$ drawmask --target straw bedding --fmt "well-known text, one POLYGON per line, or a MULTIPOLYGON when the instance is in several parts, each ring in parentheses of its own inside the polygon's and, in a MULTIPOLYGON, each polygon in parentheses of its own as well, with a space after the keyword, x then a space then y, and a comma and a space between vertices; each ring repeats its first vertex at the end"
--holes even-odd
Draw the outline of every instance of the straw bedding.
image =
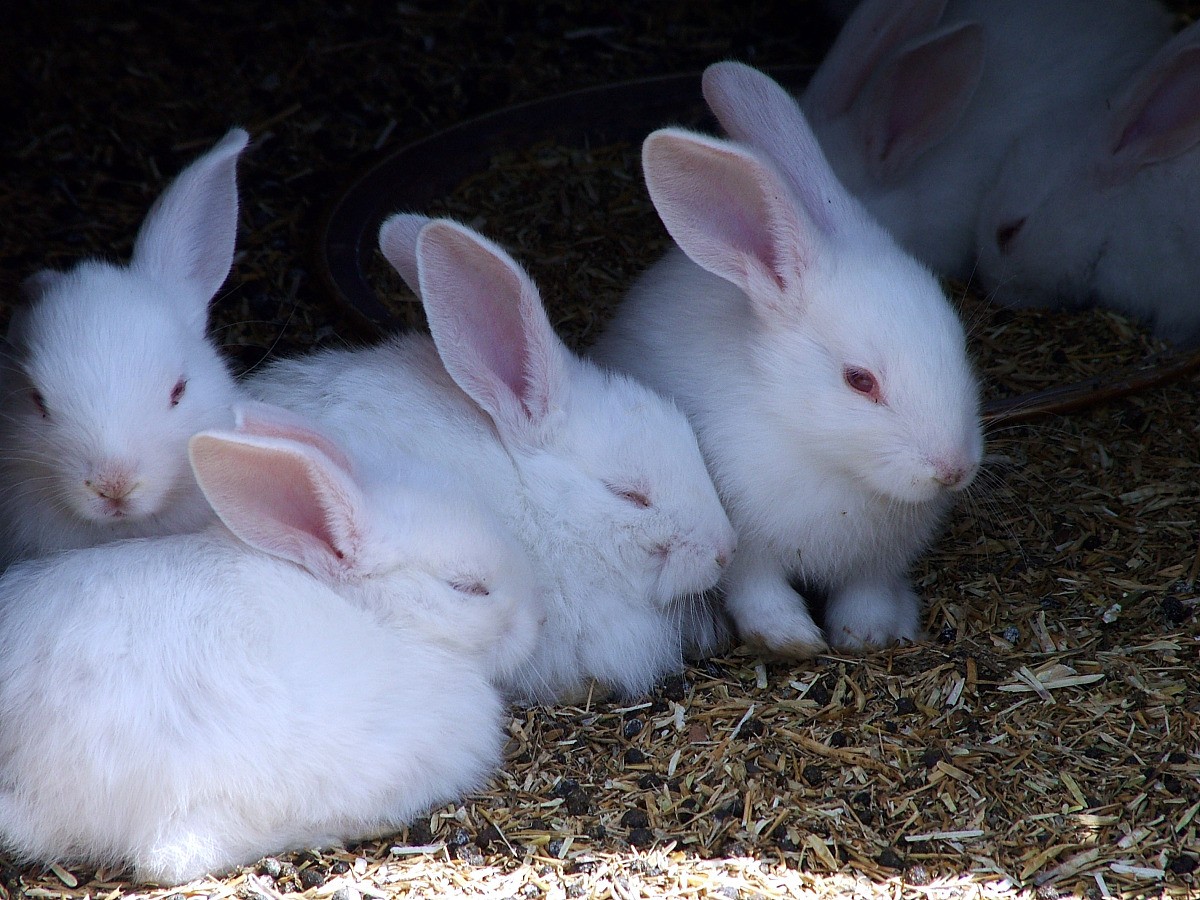
MULTIPOLYGON (((635 898, 1195 896, 1200 808, 1200 392, 1194 377, 1076 412, 992 429, 986 470, 913 575, 927 603, 925 643, 797 664, 760 659, 739 649, 693 667, 634 704, 594 698, 582 706, 513 711, 506 766, 487 791, 433 812, 403 833, 355 846, 292 854, 178 890, 180 896, 268 898, 291 894, 346 900, 399 897, 635 898)), ((235 271, 212 311, 218 333, 245 368, 268 354, 360 339, 358 324, 314 276, 313 244, 323 212, 358 171, 391 149, 479 113, 564 90, 661 73, 693 71, 728 55, 764 65, 815 62, 833 33, 814 4, 675 2, 597 7, 567 3, 362 4, 79 4, 47 16, 20 11, 2 32, 5 177, 0 189, 4 298, 37 266, 68 264, 84 254, 127 255, 137 223, 166 180, 236 122, 249 127, 255 144, 240 170, 244 211, 235 271)), ((456 215, 507 245, 540 282, 556 326, 575 347, 586 346, 631 278, 667 244, 638 180, 634 143, 576 149, 536 143, 509 149, 423 212, 456 215)), ((988 397, 1004 397, 1109 372, 1162 350, 1137 324, 1105 311, 1014 313, 993 308, 966 285, 947 285, 968 325, 988 397)), ((145 893, 111 872, 17 866, 0 861, 0 891, 15 897, 114 897, 145 893)), ((420 326, 419 308, 381 262, 369 274, 402 326, 420 326)))

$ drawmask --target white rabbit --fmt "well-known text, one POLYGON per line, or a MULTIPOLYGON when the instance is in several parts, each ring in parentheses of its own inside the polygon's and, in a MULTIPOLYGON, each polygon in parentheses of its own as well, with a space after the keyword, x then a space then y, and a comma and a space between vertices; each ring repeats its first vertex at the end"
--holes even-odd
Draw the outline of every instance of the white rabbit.
POLYGON ((397 447, 450 466, 483 494, 531 554, 547 611, 542 636, 529 662, 501 682, 524 703, 579 698, 594 680, 627 696, 643 693, 662 675, 682 668, 681 634, 685 625, 698 645, 713 639, 714 617, 699 595, 714 585, 733 551, 734 537, 683 413, 627 376, 609 373, 572 354, 553 331, 533 281, 503 249, 458 223, 399 214, 384 222, 379 236, 384 254, 422 299, 432 334, 402 334, 371 349, 330 351, 271 365, 249 379, 247 388, 262 399, 300 411, 340 437, 355 458, 386 459, 397 447))
MULTIPOLYGON (((975 227, 983 193, 991 184, 1011 140, 1047 110, 1066 110, 1104 96, 1171 36, 1171 16, 1156 0, 863 0, 844 26, 801 97, 801 104, 839 179, 896 238, 901 245, 939 273, 966 279, 973 273, 975 227)), ((705 91, 720 122, 732 138, 746 140, 738 115, 756 115, 751 103, 718 95, 745 88, 748 78, 728 73, 728 64, 720 64, 705 76, 705 91)), ((772 159, 779 144, 755 145, 772 159)))
POLYGON ((642 147, 645 178, 655 206, 678 246, 636 283, 593 349, 594 358, 640 377, 686 410, 738 536, 738 553, 723 580, 725 603, 744 641, 777 654, 801 657, 821 651, 826 642, 790 580, 799 580, 802 593, 826 598, 825 629, 830 643, 845 648, 919 637, 920 602, 907 580, 906 570, 935 534, 955 495, 971 483, 980 462, 982 447, 977 384, 965 352, 964 330, 930 272, 902 251, 836 180, 795 102, 780 89, 777 106, 759 106, 762 128, 787 136, 782 172, 750 148, 679 129, 651 133, 642 147))
POLYGON ((320 435, 307 436, 292 423, 264 428, 259 419, 241 431, 202 431, 189 442, 197 479, 223 521, 197 533, 111 543, 19 563, 0 580, 0 842, 23 859, 132 865, 137 879, 175 884, 288 849, 323 845, 386 833, 430 807, 480 787, 501 760, 504 705, 490 679, 494 660, 486 645, 503 642, 513 658, 532 647, 537 619, 529 561, 486 510, 421 466, 403 467, 360 481, 320 435))
POLYGON ((135 536, 148 536, 197 530, 213 518, 194 481, 186 459, 187 438, 201 429, 231 425, 236 385, 221 354, 206 334, 208 305, 232 267, 237 225, 236 161, 249 136, 234 128, 212 149, 184 170, 157 200, 140 228, 128 266, 88 259, 66 272, 42 270, 22 285, 30 305, 14 311, 0 386, 0 567, 14 559, 135 536))
POLYGON ((1185 346, 1200 342, 1200 226, 1196 211, 1200 208, 1200 24, 1193 24, 1179 33, 1111 98, 1042 119, 1017 139, 983 205, 977 232, 980 277, 998 301, 1010 305, 1080 306, 1096 301, 1151 322, 1157 335, 1185 346))

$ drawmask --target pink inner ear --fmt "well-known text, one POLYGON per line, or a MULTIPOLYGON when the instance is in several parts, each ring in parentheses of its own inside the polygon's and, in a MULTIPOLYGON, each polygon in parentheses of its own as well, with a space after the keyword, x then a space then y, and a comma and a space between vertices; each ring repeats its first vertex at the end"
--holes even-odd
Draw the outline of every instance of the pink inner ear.
POLYGON ((358 523, 356 495, 338 474, 324 470, 322 460, 311 458, 301 447, 292 447, 282 442, 256 443, 254 439, 203 432, 191 439, 190 455, 195 475, 207 499, 226 526, 246 544, 278 557, 289 559, 316 574, 329 575, 353 564, 362 536, 358 523))
POLYGON ((805 108, 817 111, 821 117, 830 118, 844 114, 857 99, 871 76, 898 46, 932 28, 938 21, 944 11, 946 0, 862 0, 844 25, 805 92, 805 108))
POLYGON ((658 133, 647 140, 644 155, 646 181, 663 222, 678 244, 696 263, 747 291, 754 269, 782 289, 787 279, 786 262, 779 255, 784 236, 774 233, 791 202, 787 188, 756 160, 743 154, 669 134, 658 133))
POLYGON ((1140 165, 1171 158, 1195 146, 1200 140, 1200 47, 1192 47, 1181 51, 1160 69, 1134 110, 1134 115, 1121 132, 1113 151, 1114 155, 1132 153, 1140 165))
POLYGON ((562 390, 559 355, 564 352, 544 312, 536 286, 501 249, 458 225, 437 222, 424 229, 418 247, 422 289, 428 319, 441 358, 452 378, 504 429, 519 429, 542 422, 553 406, 553 398, 562 390))
POLYGON ((976 23, 968 23, 912 47, 899 54, 872 85, 861 110, 864 139, 876 178, 882 181, 904 172, 926 151, 946 137, 970 104, 982 73, 984 46, 982 29, 976 23))
POLYGON ((509 267, 490 253, 478 253, 476 244, 464 235, 454 233, 446 243, 449 267, 454 270, 443 277, 455 280, 457 289, 472 301, 461 305, 458 317, 467 335, 474 336, 474 347, 484 365, 500 379, 515 396, 524 397, 529 350, 520 316, 521 284, 509 267))
POLYGON ((264 549, 276 548, 280 555, 288 555, 286 551, 293 538, 310 539, 328 553, 340 559, 343 555, 331 530, 324 510, 314 502, 309 470, 301 459, 292 457, 274 457, 268 461, 273 471, 272 483, 265 484, 261 476, 247 479, 243 486, 244 492, 242 501, 253 508, 246 512, 259 516, 270 525, 278 525, 278 531, 268 527, 259 534, 264 549))

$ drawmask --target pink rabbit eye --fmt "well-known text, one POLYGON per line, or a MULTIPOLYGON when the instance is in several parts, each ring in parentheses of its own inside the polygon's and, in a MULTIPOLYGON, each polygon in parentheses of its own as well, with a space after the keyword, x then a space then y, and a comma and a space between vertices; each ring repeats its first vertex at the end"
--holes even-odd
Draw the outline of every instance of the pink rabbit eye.
POLYGON ((177 406, 181 400, 185 392, 187 385, 187 380, 181 377, 176 383, 173 388, 170 395, 170 404, 172 408, 177 406))
POLYGON ((48 412, 44 397, 37 389, 32 389, 30 395, 35 407, 43 418, 48 418, 48 412))
POLYGON ((877 379, 873 373, 866 369, 853 366, 848 366, 844 368, 843 376, 846 384, 854 391, 863 395, 875 403, 880 403, 882 399, 877 379))
POLYGON ((1020 218, 1003 224, 997 228, 995 237, 997 246, 999 250, 1002 254, 1009 251, 1011 243, 1018 234, 1025 223, 1026 219, 1024 216, 1020 218))
POLYGON ((617 497, 642 509, 648 509, 652 505, 650 499, 646 493, 632 488, 621 488, 609 485, 609 490, 617 497))

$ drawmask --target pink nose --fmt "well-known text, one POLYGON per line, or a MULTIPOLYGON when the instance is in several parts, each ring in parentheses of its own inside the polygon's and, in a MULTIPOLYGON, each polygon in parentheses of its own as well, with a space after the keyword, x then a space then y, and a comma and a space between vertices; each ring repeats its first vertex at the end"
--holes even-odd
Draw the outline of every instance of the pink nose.
POLYGON ((956 464, 938 464, 935 468, 935 480, 941 484, 949 488, 957 487, 965 481, 967 477, 968 469, 964 466, 956 464))
POLYGON ((111 501, 121 501, 127 498, 136 486, 135 480, 128 474, 122 473, 104 473, 94 478, 85 480, 85 485, 99 497, 111 501))

